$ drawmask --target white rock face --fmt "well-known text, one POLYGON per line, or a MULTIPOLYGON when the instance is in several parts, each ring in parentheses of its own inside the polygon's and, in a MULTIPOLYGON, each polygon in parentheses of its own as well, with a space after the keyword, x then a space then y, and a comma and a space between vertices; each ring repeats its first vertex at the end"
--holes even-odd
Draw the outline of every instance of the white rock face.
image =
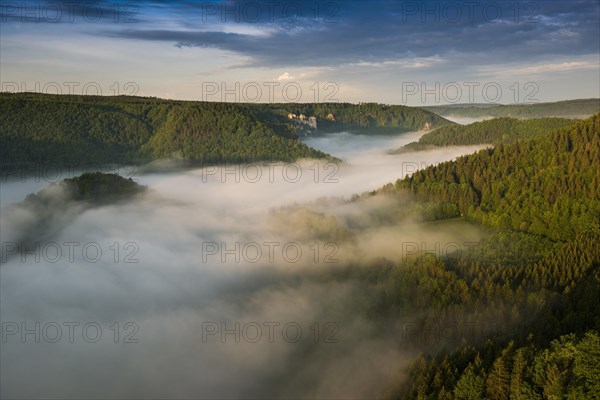
POLYGON ((302 114, 297 115, 292 113, 288 113, 288 119, 292 121, 294 123, 298 124, 302 126, 307 126, 313 129, 317 129, 317 120, 315 116, 306 117, 306 115, 302 114))

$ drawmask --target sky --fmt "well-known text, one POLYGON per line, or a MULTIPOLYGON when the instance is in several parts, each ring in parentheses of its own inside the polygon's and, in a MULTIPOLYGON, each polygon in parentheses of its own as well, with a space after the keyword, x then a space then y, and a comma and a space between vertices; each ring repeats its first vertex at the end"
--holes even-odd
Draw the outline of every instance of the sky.
POLYGON ((600 97, 600 4, 597 0, 479 1, 303 1, 299 0, 217 1, 155 1, 130 2, 100 1, 35 1, 1 2, 0 59, 2 91, 36 91, 67 94, 130 94, 176 99, 213 101, 278 102, 377 102, 412 106, 466 103, 527 103, 582 98, 600 97))

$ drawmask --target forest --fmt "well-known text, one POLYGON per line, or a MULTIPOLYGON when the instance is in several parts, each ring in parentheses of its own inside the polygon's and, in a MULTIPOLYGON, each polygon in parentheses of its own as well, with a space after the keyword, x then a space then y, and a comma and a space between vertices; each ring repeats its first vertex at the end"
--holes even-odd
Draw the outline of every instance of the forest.
MULTIPOLYGON (((420 170, 374 191, 346 199, 323 199, 316 201, 367 210, 365 214, 339 217, 294 205, 271 213, 280 235, 305 235, 290 238, 302 242, 317 240, 337 243, 343 249, 351 248, 359 255, 332 268, 296 270, 277 284, 297 285, 306 282, 351 290, 346 304, 330 303, 345 310, 344 316, 368 320, 368 330, 359 335, 361 340, 380 341, 411 360, 408 366, 401 362, 381 391, 388 399, 597 399, 600 392, 600 198, 600 113, 580 122, 552 118, 526 121, 504 118, 461 127, 447 126, 435 131, 455 133, 469 144, 492 141, 493 147, 420 170), (462 230, 469 224, 485 232, 480 241, 461 251, 439 254, 421 248, 395 259, 376 256, 368 249, 361 250, 360 243, 379 228, 394 227, 403 231, 408 220, 436 230, 457 222, 462 230), (381 201, 377 207, 362 207, 370 201, 381 201)), ((312 149, 300 147, 294 129, 285 129, 286 111, 324 116, 331 113, 360 127, 360 116, 371 113, 377 117, 364 125, 387 126, 386 117, 417 126, 424 122, 416 108, 413 120, 399 108, 367 105, 308 106, 270 105, 204 104, 124 97, 107 103, 101 98, 73 98, 66 102, 56 97, 33 101, 18 99, 2 99, 19 118, 3 112, 2 134, 14 139, 12 151, 18 148, 17 136, 8 133, 22 123, 21 137, 33 142, 53 139, 57 155, 39 148, 40 154, 67 158, 69 152, 101 162, 115 147, 126 160, 179 156, 202 160, 244 160, 248 157, 289 157, 312 149), (263 152, 259 144, 273 143, 273 138, 281 144, 263 152), (241 137, 247 137, 248 149, 233 146, 241 137), (44 134, 40 129, 45 119, 52 120, 44 134), (297 153, 288 153, 290 143, 298 143, 297 153), (84 149, 96 149, 99 142, 98 153, 85 154, 84 149), (202 158, 205 151, 214 158, 202 158)), ((13 240, 24 243, 44 240, 69 226, 78 212, 65 212, 129 200, 147 190, 132 180, 108 174, 92 173, 70 179, 30 197, 10 210, 27 210, 39 218, 29 218, 13 240)), ((306 357, 324 349, 308 345, 299 347, 306 357)), ((285 382, 287 370, 282 369, 274 381, 285 382)), ((24 146, 22 156, 35 147, 24 146)))
POLYGON ((598 219, 600 212, 599 183, 600 139, 599 114, 589 119, 535 138, 508 144, 502 143, 473 155, 461 157, 454 161, 431 167, 417 172, 405 180, 399 180, 392 186, 394 190, 408 190, 420 201, 439 201, 456 205, 458 212, 471 219, 487 225, 540 235, 556 240, 572 237, 576 233, 598 234, 600 230, 598 219))
POLYGON ((287 113, 289 109, 293 113, 316 117, 318 125, 317 133, 322 133, 346 131, 357 132, 364 134, 397 134, 401 132, 423 130, 455 124, 431 112, 419 108, 396 105, 389 105, 374 103, 361 103, 357 104, 345 103, 320 103, 302 104, 290 103, 288 104, 272 104, 273 113, 287 113))
POLYGON ((600 0, 274 0, 96 1, 0 0, 0 389, 0 399, 437 400, 600 400, 600 0))
POLYGON ((434 218, 460 217, 489 227, 492 233, 474 253, 445 258, 421 257, 417 268, 388 265, 374 277, 383 287, 385 301, 376 307, 388 316, 398 304, 424 303, 427 316, 419 322, 425 326, 441 321, 481 320, 486 313, 500 328, 482 337, 479 343, 465 340, 454 349, 426 350, 412 363, 405 379, 400 376, 387 392, 389 398, 431 399, 597 399, 600 392, 600 311, 597 306, 600 297, 600 199, 600 113, 591 118, 537 137, 497 146, 419 171, 370 195, 406 196, 419 203, 441 205, 436 208, 450 211, 434 218), (417 286, 417 293, 410 292, 406 280, 417 286), (479 319, 472 313, 481 313, 479 319))
POLYGON ((323 283, 354 285, 357 289, 347 309, 355 316, 367 318, 373 327, 369 339, 383 340, 393 350, 415 354, 408 368, 400 367, 384 390, 388 399, 489 399, 497 400, 528 399, 598 399, 600 392, 600 245, 600 113, 592 117, 549 132, 512 141, 424 169, 375 191, 356 196, 346 202, 370 210, 368 214, 352 217, 312 213, 299 209, 285 209, 282 217, 284 227, 298 212, 306 223, 310 236, 352 246, 379 228, 396 227, 410 231, 406 221, 417 221, 441 233, 449 223, 472 224, 487 232, 478 242, 454 252, 441 253, 422 247, 397 259, 371 255, 317 273, 310 279, 323 283), (379 207, 366 207, 367 202, 378 200, 379 207))
POLYGON ((426 109, 442 116, 454 116, 478 118, 483 117, 510 117, 522 119, 535 118, 557 117, 568 118, 586 118, 600 112, 600 99, 596 98, 589 99, 565 100, 564 101, 540 103, 534 102, 522 104, 514 104, 506 105, 490 103, 484 104, 464 104, 433 106, 423 107, 426 109))
POLYGON ((441 126, 450 122, 430 112, 417 108, 371 104, 326 103, 313 105, 301 104, 247 104, 164 100, 156 98, 117 96, 79 96, 26 93, 0 93, 0 104, 4 112, 0 116, 0 138, 3 144, 0 154, 3 163, 20 164, 50 162, 57 163, 123 163, 138 164, 157 159, 172 158, 204 164, 227 162, 232 163, 260 161, 294 161, 300 158, 334 158, 320 151, 308 147, 298 140, 299 128, 289 122, 288 113, 316 116, 320 134, 345 129, 379 129, 397 132, 422 129, 424 125, 441 126))
POLYGON ((400 153, 408 151, 419 151, 444 146, 459 146, 464 145, 509 143, 543 134, 571 124, 572 120, 560 118, 545 118, 520 120, 513 118, 502 117, 473 123, 465 126, 457 125, 444 126, 427 133, 420 138, 418 142, 412 142, 391 153, 400 153))

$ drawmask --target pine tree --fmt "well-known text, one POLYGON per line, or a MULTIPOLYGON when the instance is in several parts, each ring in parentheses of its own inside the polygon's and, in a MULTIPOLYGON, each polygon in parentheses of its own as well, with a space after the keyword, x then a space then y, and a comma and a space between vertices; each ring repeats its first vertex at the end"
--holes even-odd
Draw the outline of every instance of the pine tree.
POLYGON ((522 389, 523 381, 523 373, 526 366, 527 362, 525 358, 523 348, 516 351, 513 362, 512 371, 510 379, 510 400, 528 400, 524 397, 522 389))
POLYGON ((494 361, 492 368, 486 380, 486 394, 489 399, 494 400, 508 400, 509 396, 509 389, 510 377, 508 373, 502 356, 494 361))
POLYGON ((483 398, 484 391, 485 387, 484 378, 478 374, 472 364, 469 365, 459 379, 454 389, 453 393, 456 400, 479 400, 483 398))

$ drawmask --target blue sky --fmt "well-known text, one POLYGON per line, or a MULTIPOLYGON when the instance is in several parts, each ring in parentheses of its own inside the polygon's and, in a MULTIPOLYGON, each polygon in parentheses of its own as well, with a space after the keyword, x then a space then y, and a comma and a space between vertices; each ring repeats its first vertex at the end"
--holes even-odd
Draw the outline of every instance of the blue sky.
POLYGON ((89 1, 1 2, 0 59, 2 91, 35 90, 53 93, 119 93, 196 100, 257 101, 369 101, 412 105, 481 102, 517 103, 595 97, 600 97, 600 4, 599 0, 537 1, 287 1, 283 0, 233 1, 191 1, 173 2, 156 0, 139 2, 89 1))

